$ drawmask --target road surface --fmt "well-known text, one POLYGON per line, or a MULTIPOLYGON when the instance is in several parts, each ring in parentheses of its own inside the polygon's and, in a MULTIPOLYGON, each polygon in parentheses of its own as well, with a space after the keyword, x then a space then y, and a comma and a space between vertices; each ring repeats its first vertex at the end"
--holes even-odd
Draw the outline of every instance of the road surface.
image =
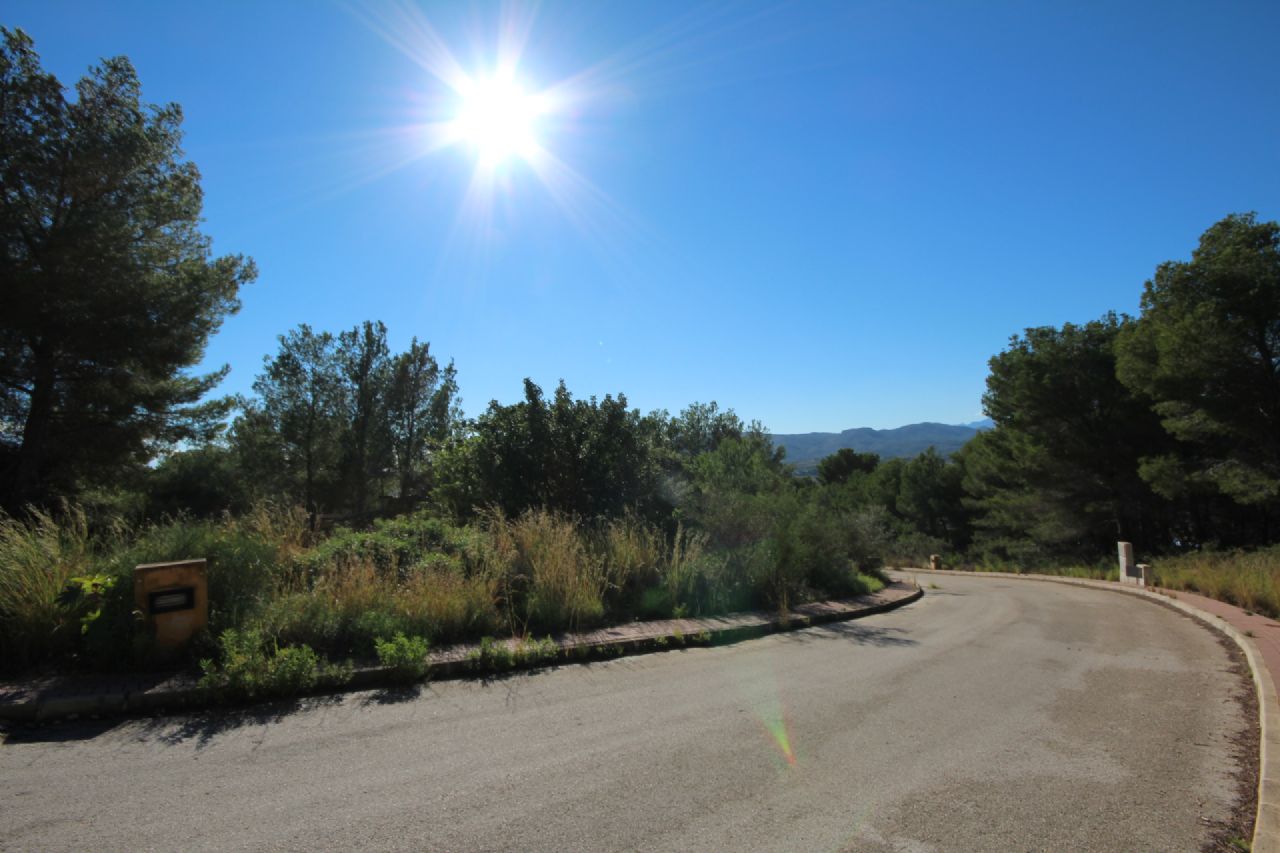
POLYGON ((938 585, 916 604, 878 616, 716 648, 682 650, 478 682, 435 683, 415 695, 369 692, 243 712, 143 720, 85 721, 11 730, 0 752, 0 848, 48 850, 240 849, 569 850, 866 850, 870 851, 1197 850, 1228 815, 1237 794, 1232 740, 1250 725, 1238 699, 1244 688, 1217 636, 1186 616, 1133 597, 1055 584, 985 578, 921 576, 938 585))

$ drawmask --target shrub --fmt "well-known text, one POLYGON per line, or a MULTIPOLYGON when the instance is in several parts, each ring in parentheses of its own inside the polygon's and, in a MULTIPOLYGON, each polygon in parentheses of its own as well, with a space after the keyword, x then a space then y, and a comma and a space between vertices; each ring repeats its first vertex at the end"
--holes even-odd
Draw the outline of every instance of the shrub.
POLYGON ((274 593, 278 574, 281 568, 280 547, 262 531, 230 520, 214 521, 178 517, 143 528, 129 546, 116 549, 106 562, 107 570, 118 577, 132 596, 132 570, 136 564, 196 558, 207 559, 210 616, 210 627, 214 634, 245 624, 274 593))
POLYGON ((81 630, 79 609, 65 594, 73 578, 94 575, 94 548, 86 517, 79 508, 67 508, 58 516, 35 511, 27 522, 0 515, 0 638, 6 651, 0 667, 17 669, 44 660, 73 652, 80 644, 81 630))
POLYGON ((428 667, 428 643, 426 639, 418 636, 408 637, 402 632, 397 632, 393 638, 389 640, 380 638, 374 642, 379 661, 383 666, 391 668, 398 679, 406 681, 416 681, 425 677, 428 667))
POLYGON ((200 665, 203 671, 199 686, 215 691, 226 698, 247 698, 295 695, 313 687, 320 676, 320 658, 308 645, 280 647, 273 644, 269 653, 261 633, 253 629, 240 630, 228 629, 219 636, 220 661, 202 660, 200 665))

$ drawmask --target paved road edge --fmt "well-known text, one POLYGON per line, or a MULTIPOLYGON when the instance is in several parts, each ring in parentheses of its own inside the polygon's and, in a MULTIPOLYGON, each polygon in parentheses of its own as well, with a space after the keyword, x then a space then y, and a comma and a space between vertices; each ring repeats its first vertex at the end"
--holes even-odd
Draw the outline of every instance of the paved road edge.
MULTIPOLYGON (((528 670, 698 646, 727 645, 780 632, 799 630, 827 623, 857 619, 893 610, 919 600, 925 592, 917 584, 904 595, 868 602, 879 595, 801 605, 788 613, 771 615, 741 614, 677 621, 686 630, 634 630, 646 622, 617 627, 631 630, 630 635, 596 639, 598 633, 560 638, 555 656, 506 669, 490 668, 463 654, 431 659, 427 680, 440 680, 508 674, 515 670, 528 670)), ((0 701, 0 721, 43 722, 69 717, 120 715, 199 710, 220 705, 217 695, 193 684, 184 686, 161 686, 147 690, 108 689, 89 693, 61 692, 42 696, 37 690, 16 701, 0 701)), ((347 681, 310 691, 309 696, 389 687, 407 687, 402 677, 391 667, 371 666, 358 668, 347 681)), ((280 697, 264 698, 255 701, 271 701, 280 697)))
POLYGON ((1252 674, 1259 705, 1260 741, 1258 801, 1251 847, 1252 853, 1280 853, 1280 700, 1277 696, 1275 681, 1254 641, 1221 618, 1167 594, 1126 586, 1113 582, 1045 575, 996 572, 976 572, 898 567, 888 570, 901 573, 1043 581, 1086 587, 1125 594, 1150 600, 1179 610, 1232 639, 1244 653, 1252 674))

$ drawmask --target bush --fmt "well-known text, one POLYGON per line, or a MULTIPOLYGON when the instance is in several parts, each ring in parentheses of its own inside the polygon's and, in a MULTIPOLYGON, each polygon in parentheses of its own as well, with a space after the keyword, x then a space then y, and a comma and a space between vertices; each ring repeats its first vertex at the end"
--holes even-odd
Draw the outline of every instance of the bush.
POLYGON ((392 668, 395 675, 398 679, 411 682, 420 680, 425 676, 428 668, 427 656, 429 647, 426 639, 418 636, 408 637, 402 632, 397 632, 393 638, 389 640, 379 638, 375 643, 377 655, 381 665, 392 668))
POLYGON ((132 599, 132 571, 136 564, 198 558, 207 559, 210 617, 210 630, 218 636, 226 629, 243 626, 273 596, 282 565, 280 544, 260 531, 233 521, 201 521, 180 517, 143 528, 129 546, 114 550, 106 562, 106 570, 118 577, 132 599))
POLYGON ((314 549, 298 558, 297 564, 307 575, 314 577, 337 565, 355 563, 370 563, 380 572, 395 572, 405 576, 415 568, 423 565, 471 570, 479 562, 478 547, 474 531, 456 527, 443 520, 419 513, 411 516, 374 520, 372 530, 359 531, 341 528, 314 549))
POLYGON ((204 673, 199 686, 214 691, 227 698, 254 698, 292 696, 314 687, 320 677, 320 658, 309 646, 280 647, 272 644, 270 654, 260 632, 253 629, 240 630, 228 629, 219 636, 220 661, 205 659, 200 664, 204 673))
POLYGON ((0 515, 0 639, 5 649, 2 665, 5 669, 15 669, 73 652, 78 647, 81 634, 77 613, 65 604, 63 595, 73 577, 93 574, 93 548, 87 522, 81 510, 67 510, 57 517, 36 511, 28 522, 0 515))

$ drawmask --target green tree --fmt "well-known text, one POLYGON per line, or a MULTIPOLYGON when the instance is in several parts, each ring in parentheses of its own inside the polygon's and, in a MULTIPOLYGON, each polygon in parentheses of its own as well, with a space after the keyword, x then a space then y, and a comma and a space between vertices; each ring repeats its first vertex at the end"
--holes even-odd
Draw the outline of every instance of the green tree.
POLYGON ((456 372, 452 361, 442 370, 430 352, 430 344, 414 337, 407 351, 396 355, 392 361, 387 405, 395 468, 399 485, 399 497, 402 504, 408 505, 421 498, 431 487, 431 457, 458 432, 462 416, 459 408, 456 372))
POLYGON ((1109 550, 1116 539, 1131 539, 1153 549, 1169 544, 1162 520, 1164 508, 1138 473, 1138 459, 1168 441, 1145 399, 1136 396, 1116 379, 1115 342, 1129 321, 1110 314, 1088 324, 1032 328, 1011 339, 1009 348, 992 358, 983 405, 996 428, 979 434, 962 450, 966 489, 979 516, 974 521, 987 545, 1005 556, 1059 556, 1091 559, 1109 550))
POLYGON ((897 510, 917 531, 946 542, 953 548, 959 549, 967 546, 969 535, 967 512, 963 505, 963 467, 949 460, 930 447, 923 453, 907 461, 903 468, 896 506, 897 510))
POLYGON ((841 449, 819 461, 817 474, 820 482, 827 485, 845 483, 856 473, 868 474, 874 471, 881 461, 877 453, 859 453, 849 447, 841 449))
POLYGON ((347 387, 342 377, 333 336, 329 332, 316 333, 305 323, 279 338, 280 352, 274 357, 265 358, 265 370, 253 384, 261 403, 252 404, 243 424, 237 424, 237 432, 247 445, 270 449, 272 442, 261 437, 264 428, 273 436, 280 455, 279 471, 291 488, 293 496, 301 499, 315 525, 317 515, 324 506, 332 506, 332 491, 337 482, 345 411, 347 407, 347 387))
POLYGON ((693 403, 683 409, 678 417, 671 418, 667 427, 667 438, 673 450, 684 457, 690 458, 715 449, 725 439, 743 437, 750 429, 732 409, 721 410, 716 402, 706 403, 693 403))
POLYGON ((370 487, 380 493, 382 481, 391 464, 392 441, 387 411, 387 400, 390 377, 390 355, 386 340, 386 326, 381 322, 365 321, 362 325, 339 334, 335 355, 338 368, 346 387, 343 396, 348 405, 347 420, 342 436, 343 451, 342 468, 345 496, 349 507, 357 514, 364 514, 369 508, 370 487))
POLYGON ((512 516, 531 508, 546 508, 590 519, 618 517, 629 507, 651 517, 666 509, 659 492, 655 447, 659 424, 627 406, 625 395, 575 401, 562 381, 549 403, 538 385, 525 379, 525 400, 507 407, 493 402, 474 424, 475 441, 454 459, 470 462, 478 488, 471 492, 473 499, 485 504, 494 504, 512 516))
POLYGON ((249 507, 249 478, 237 463, 236 454, 221 441, 169 454, 145 478, 146 514, 153 519, 185 513, 201 517, 213 517, 225 512, 241 512, 249 507))
POLYGON ((1145 286, 1140 319, 1125 330, 1118 343, 1118 375, 1127 387, 1152 399, 1165 429, 1183 444, 1175 452, 1148 455, 1144 463, 1144 475, 1163 492, 1174 496, 1198 485, 1209 485, 1241 504, 1263 506, 1280 500, 1280 224, 1257 221, 1254 214, 1227 216, 1204 232, 1190 260, 1162 263, 1145 286))
POLYGON ((229 407, 228 401, 198 403, 221 379, 227 368, 201 377, 183 372, 201 360, 207 339, 238 306, 238 289, 256 276, 252 262, 240 256, 211 257, 210 240, 199 229, 202 199, 197 168, 182 157, 180 107, 143 105, 136 73, 125 57, 106 59, 78 82, 70 99, 56 78, 42 70, 30 38, 20 30, 0 29, 0 338, 0 500, 11 509, 113 479, 124 470, 141 468, 161 448, 216 432, 229 407))

